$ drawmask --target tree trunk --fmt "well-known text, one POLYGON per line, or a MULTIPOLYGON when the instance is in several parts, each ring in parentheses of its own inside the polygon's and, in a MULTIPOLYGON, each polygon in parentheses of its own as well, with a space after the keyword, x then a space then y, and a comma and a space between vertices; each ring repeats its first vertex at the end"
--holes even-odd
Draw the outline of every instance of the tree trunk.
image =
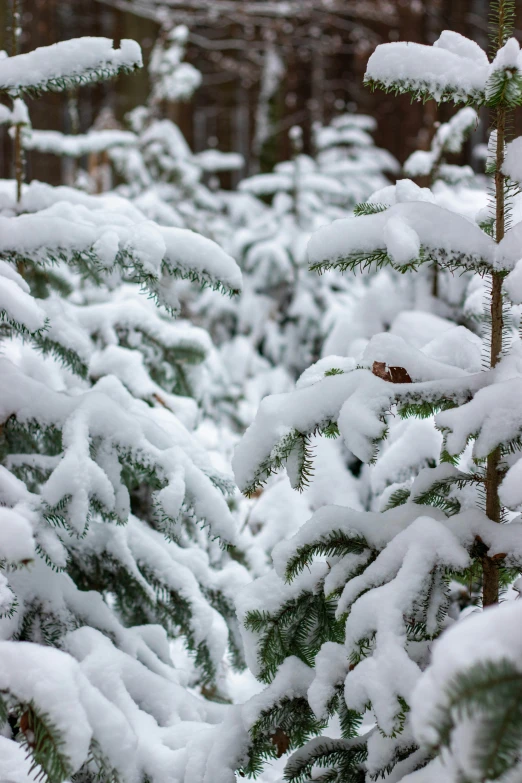
MULTIPOLYGON (((497 133, 496 144, 495 177, 495 238, 498 243, 502 241, 505 233, 505 178, 501 170, 504 160, 504 151, 506 136, 506 109, 501 105, 496 108, 495 124, 497 133)), ((492 272, 491 302, 490 303, 491 325, 490 366, 492 370, 500 360, 502 352, 503 328, 502 273, 492 272)), ((499 497, 499 486, 502 478, 501 465, 501 451, 499 447, 488 456, 486 472, 486 514, 495 523, 501 523, 501 505, 499 497)), ((482 558, 483 572, 483 606, 499 603, 499 574, 497 564, 487 555, 482 558)), ((500 2, 496 23, 495 38, 496 51, 503 46, 507 33, 507 26, 504 2, 500 2)))

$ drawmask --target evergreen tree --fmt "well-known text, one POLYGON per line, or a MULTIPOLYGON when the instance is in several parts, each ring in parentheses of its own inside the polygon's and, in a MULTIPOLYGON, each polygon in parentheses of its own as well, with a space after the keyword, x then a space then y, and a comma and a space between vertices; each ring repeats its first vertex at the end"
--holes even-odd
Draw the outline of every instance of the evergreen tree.
MULTIPOLYGON (((456 190, 455 197, 459 199, 465 198, 466 194, 462 187, 474 182, 474 170, 469 166, 464 166, 448 163, 447 159, 450 155, 462 152, 464 144, 478 122, 477 112, 469 105, 458 111, 448 122, 439 125, 433 137, 429 151, 417 150, 407 159, 404 165, 404 171, 407 176, 427 181, 436 193, 438 185, 442 186, 442 194, 448 193, 444 186, 449 186, 450 192, 456 190)), ((448 286, 447 281, 441 281, 441 273, 437 265, 433 264, 431 270, 431 288, 434 299, 440 297, 448 286)), ((452 208, 447 202, 442 205, 452 208)), ((457 206, 455 211, 462 211, 457 206)))
POLYGON ((200 72, 192 65, 183 61, 184 60, 189 33, 188 28, 184 25, 170 27, 167 23, 162 29, 152 51, 149 66, 149 72, 152 82, 151 103, 156 105, 162 102, 174 103, 190 99, 201 83, 202 77, 200 72))
MULTIPOLYGON (((206 333, 170 319, 178 311, 177 280, 183 278, 233 294, 240 288, 241 277, 235 261, 210 240, 183 229, 154 225, 131 204, 116 196, 94 197, 69 188, 3 182, 0 220, 2 351, 1 391, 0 544, 0 778, 21 783, 38 776, 50 782, 98 780, 159 783, 182 778, 196 756, 208 725, 222 720, 223 707, 190 693, 186 676, 172 666, 168 637, 182 636, 192 651, 201 682, 218 694, 228 646, 239 656, 232 598, 247 573, 231 559, 213 569, 211 550, 201 547, 202 527, 223 545, 234 543, 236 528, 225 497, 232 482, 217 470, 192 431, 197 418, 196 403, 188 398, 199 379, 190 371, 210 350, 206 333)), ((138 45, 125 40, 117 50, 108 39, 74 39, 2 61, 1 87, 13 97, 73 87, 131 70, 142 63, 138 45)))
POLYGON ((322 338, 322 320, 332 298, 338 275, 325 276, 320 285, 313 284, 306 268, 306 245, 313 230, 347 214, 348 195, 345 186, 331 174, 322 174, 315 160, 302 153, 302 130, 296 126, 290 133, 294 152, 293 159, 277 164, 273 172, 255 175, 241 181, 238 190, 244 197, 242 224, 231 236, 230 251, 239 261, 245 277, 245 292, 240 301, 228 310, 226 321, 221 307, 213 308, 213 297, 209 296, 197 305, 210 331, 222 343, 239 333, 247 337, 254 349, 274 367, 283 368, 293 380, 319 355, 322 338), (332 203, 332 199, 345 207, 332 203))
POLYGON ((193 153, 179 127, 168 117, 168 109, 179 103, 188 101, 201 83, 201 74, 190 64, 183 62, 189 29, 182 25, 162 29, 152 52, 148 68, 151 86, 147 105, 134 108, 127 117, 136 144, 111 147, 110 158, 116 170, 125 183, 118 188, 119 193, 129 198, 150 218, 164 225, 179 226, 190 228, 218 241, 226 240, 227 229, 224 219, 225 205, 219 194, 210 190, 204 181, 219 172, 242 169, 243 159, 241 155, 210 149, 197 154, 193 153))
POLYGON ((434 643, 459 618, 448 583, 455 578, 479 583, 479 599, 484 608, 494 604, 522 567, 522 526, 514 512, 521 505, 520 483, 519 338, 509 305, 520 303, 520 223, 510 224, 509 207, 520 182, 520 141, 506 145, 512 110, 522 103, 522 54, 512 32, 515 4, 509 0, 491 3, 494 42, 491 61, 475 42, 446 30, 432 47, 403 43, 381 45, 368 61, 366 84, 425 100, 450 101, 489 108, 495 125, 494 196, 490 218, 476 222, 424 198, 369 204, 356 210, 356 217, 341 220, 316 232, 307 248, 312 269, 349 271, 386 266, 410 275, 426 264, 471 274, 470 289, 476 290, 483 277, 487 305, 480 371, 481 346, 472 340, 466 345, 458 328, 442 335, 436 351, 414 347, 398 334, 381 334, 371 339, 357 365, 326 360, 295 392, 266 399, 235 454, 235 477, 245 493, 252 493, 284 465, 295 489, 303 489, 313 470, 312 436, 340 437, 362 462, 378 462, 391 418, 433 418, 441 453, 437 464, 421 468, 406 490, 396 494, 386 511, 360 511, 336 505, 321 507, 293 538, 278 544, 273 553, 275 570, 245 589, 239 601, 249 666, 268 687, 229 720, 241 739, 234 761, 244 774, 258 772, 263 761, 296 749, 284 773, 289 782, 322 781, 466 781, 519 780, 521 739, 518 701, 520 632, 512 626, 521 612, 491 609, 470 623, 469 659, 450 658, 468 631, 465 622, 446 633, 427 672, 434 643), (485 643, 489 633, 499 632, 494 645, 485 643))
POLYGON ((73 160, 73 172, 71 184, 96 193, 96 187, 91 174, 93 169, 98 168, 95 164, 100 156, 105 154, 114 147, 133 147, 137 145, 137 136, 131 132, 117 128, 91 129, 87 133, 67 134, 54 130, 41 130, 33 129, 28 121, 22 135, 22 143, 24 151, 28 151, 47 154, 52 154, 66 160, 73 160), (81 159, 88 159, 88 170, 79 168, 78 164, 81 159))
POLYGON ((376 131, 377 124, 374 118, 364 115, 346 113, 333 119, 330 125, 324 126, 316 124, 313 129, 317 163, 321 172, 340 180, 344 187, 342 203, 352 208, 357 204, 366 200, 370 194, 388 185, 388 176, 399 173, 399 164, 387 150, 376 147, 371 134, 376 131))
POLYGON ((458 111, 447 123, 439 124, 433 137, 429 151, 417 150, 409 156, 404 165, 404 173, 411 178, 424 177, 428 178, 431 185, 440 180, 451 184, 456 184, 471 179, 474 174, 473 169, 469 166, 460 166, 448 163, 447 158, 451 155, 461 153, 465 142, 478 123, 478 116, 476 111, 469 105, 458 111))

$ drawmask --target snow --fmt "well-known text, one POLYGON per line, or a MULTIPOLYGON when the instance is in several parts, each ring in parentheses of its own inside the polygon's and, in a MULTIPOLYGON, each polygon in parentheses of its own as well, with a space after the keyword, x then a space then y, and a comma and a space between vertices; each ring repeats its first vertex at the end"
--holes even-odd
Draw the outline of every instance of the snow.
POLYGON ((292 699, 299 698, 305 698, 313 678, 313 670, 297 657, 291 655, 281 664, 276 675, 268 688, 251 698, 242 709, 243 719, 248 727, 252 726, 260 715, 260 714, 279 702, 284 698, 292 699))
MULTIPOLYGON (((498 551, 519 551, 516 557, 520 557, 520 532, 518 527, 499 526, 474 511, 446 520, 442 513, 416 506, 408 504, 381 514, 359 513, 342 508, 324 507, 290 541, 279 544, 274 553, 274 561, 279 573, 283 574, 290 559, 306 542, 319 540, 334 530, 343 531, 346 535, 363 536, 368 546, 383 550, 369 564, 362 575, 353 577, 345 586, 337 607, 337 616, 342 617, 347 611, 345 648, 331 643, 323 647, 316 661, 317 673, 309 695, 317 715, 321 714, 339 679, 345 679, 345 696, 349 706, 362 712, 370 700, 380 726, 389 734, 393 729, 397 708, 393 698, 398 695, 408 701, 420 675, 419 668, 409 657, 406 649, 404 619, 414 615, 420 597, 429 587, 437 568, 443 567, 461 571, 470 564, 468 550, 478 535, 490 549, 492 556, 498 551), (356 651, 359 641, 375 635, 371 656, 365 658, 354 668, 348 666, 350 653, 356 651)), ((447 600, 441 582, 429 598, 433 604, 427 613, 428 632, 433 633, 437 626, 438 604, 447 600)), ((260 580, 250 590, 250 596, 261 598, 266 581, 260 580)))
POLYGON ((435 178, 439 177, 448 182, 456 183, 465 178, 469 179, 473 177, 473 170, 468 166, 455 166, 444 163, 444 157, 449 153, 460 153, 464 143, 471 130, 478 125, 478 114, 471 106, 461 109, 446 123, 439 125, 432 140, 429 151, 417 150, 407 159, 404 165, 404 173, 411 177, 428 176, 435 178))
POLYGON ((58 255, 70 257, 77 253, 85 253, 95 246, 102 251, 104 264, 108 266, 115 261, 107 253, 109 246, 123 256, 131 259, 140 275, 150 275, 157 280, 161 277, 159 288, 154 289, 167 305, 172 301, 167 284, 171 274, 186 275, 195 274, 200 280, 210 284, 218 283, 234 291, 241 289, 241 273, 235 261, 211 240, 186 229, 157 226, 145 220, 143 215, 137 224, 135 215, 117 217, 107 213, 101 200, 98 204, 91 202, 96 208, 57 202, 35 214, 27 214, 16 217, 0 217, 0 229, 5 240, 0 243, 0 249, 4 252, 37 259, 41 257, 40 248, 45 247, 58 255))
POLYGON ((16 98, 13 102, 13 108, 11 114, 11 121, 12 125, 29 126, 30 122, 28 109, 24 101, 20 98, 16 98))
POLYGON ((34 780, 34 773, 31 768, 32 764, 31 759, 27 757, 24 749, 6 737, 0 735, 0 779, 14 783, 27 783, 34 780))
POLYGON ((45 312, 39 304, 30 296, 27 284, 14 268, 2 260, 0 264, 0 311, 3 320, 14 321, 33 333, 45 327, 45 312))
POLYGON ((522 184, 522 138, 518 137, 507 144, 505 152, 504 161, 502 168, 504 174, 515 182, 522 184))
POLYGON ((516 262, 514 268, 505 279, 505 289, 513 304, 522 304, 522 258, 516 262))
POLYGON ((321 648, 315 659, 315 676, 308 690, 307 697, 312 710, 318 719, 325 719, 328 715, 328 704, 335 695, 337 687, 343 684, 349 670, 349 661, 346 648, 342 645, 332 642, 326 642, 321 648))
POLYGON ((184 25, 178 25, 168 31, 164 30, 164 34, 153 47, 149 64, 149 72, 153 85, 151 98, 153 102, 167 101, 171 102, 184 101, 189 99, 202 83, 202 74, 191 64, 182 62, 189 36, 189 29, 184 25))
POLYGON ((436 205, 422 202, 407 202, 394 205, 380 213, 335 221, 334 223, 321 229, 314 234, 308 246, 308 257, 311 265, 339 262, 353 256, 360 256, 383 251, 389 254, 398 267, 405 266, 414 261, 415 249, 421 246, 428 251, 430 258, 442 264, 449 263, 458 256, 460 264, 479 265, 493 267, 497 244, 471 221, 436 205))
POLYGON ((517 68, 519 63, 520 53, 520 46, 516 38, 513 37, 508 39, 504 45, 497 51, 491 67, 492 72, 507 69, 517 68))
POLYGON ((316 134, 315 139, 316 146, 320 150, 339 145, 351 145, 368 146, 372 144, 372 140, 370 135, 364 131, 357 128, 343 127, 335 127, 333 124, 331 127, 319 128, 316 134))
POLYGON ((432 313, 426 313, 420 310, 403 310, 394 318, 389 331, 391 334, 401 338, 411 346, 419 349, 423 349, 431 342, 437 340, 442 339, 446 333, 454 328, 452 322, 437 315, 432 313))
POLYGON ((405 221, 399 216, 389 219, 384 227, 383 234, 388 254, 394 263, 398 265, 406 265, 416 260, 419 256, 421 243, 418 235, 414 229, 405 221))
POLYGON ((242 169, 246 163, 242 155, 235 152, 225 153, 215 149, 208 149, 193 156, 205 172, 237 171, 242 169))
POLYGON ((453 365, 454 355, 452 338, 454 334, 452 329, 449 335, 446 331, 443 336, 447 348, 449 362, 446 364, 438 361, 433 354, 436 350, 431 342, 423 346, 422 351, 411 345, 403 338, 395 334, 387 333, 375 335, 369 342, 363 354, 363 359, 366 365, 372 367, 374 362, 383 362, 388 366, 402 367, 406 369, 413 382, 433 381, 443 378, 462 378, 467 375, 466 371, 453 365))
POLYGON ((268 42, 264 49, 263 60, 263 65, 260 88, 255 120, 255 130, 254 149, 260 151, 263 145, 270 136, 271 127, 270 118, 270 100, 276 93, 280 85, 285 72, 285 64, 278 50, 273 42, 268 42))
POLYGON ((293 192, 296 187, 296 177, 299 177, 299 186, 304 191, 327 194, 339 194, 343 192, 342 185, 330 176, 326 176, 317 170, 312 161, 304 155, 300 155, 290 166, 286 167, 282 164, 277 167, 274 173, 268 174, 258 174, 241 181, 239 187, 241 191, 261 196, 272 195, 279 192, 293 192))
POLYGON ((388 445, 372 471, 371 478, 371 486, 375 495, 379 495, 389 486, 408 479, 411 475, 415 475, 420 466, 436 463, 439 457, 442 443, 442 437, 433 426, 433 422, 429 420, 403 422, 393 429, 388 441, 388 445))
MULTIPOLYGON (((515 612, 506 631, 489 611, 480 615, 490 631, 473 631, 480 591, 457 581, 476 559, 479 544, 508 569, 522 569, 522 461, 516 449, 507 450, 499 497, 506 508, 505 524, 496 524, 481 511, 481 463, 493 448, 520 438, 522 356, 521 199, 513 197, 513 227, 498 246, 480 227, 487 205, 486 178, 446 162, 446 154, 458 152, 477 117, 468 106, 436 129, 430 151, 415 152, 405 170, 434 180, 430 189, 401 178, 392 186, 384 175, 400 171, 390 153, 373 147, 374 118, 346 113, 312 129, 316 155, 304 155, 302 128, 290 129, 292 158, 225 193, 212 173, 241 169, 242 156, 212 148, 194 155, 178 127, 164 116, 162 102, 187 99, 202 76, 184 61, 189 29, 164 26, 151 54, 151 96, 128 117, 131 130, 93 130, 69 138, 55 131, 31 131, 29 114, 19 98, 3 120, 23 122, 26 148, 79 157, 105 150, 120 179, 115 191, 96 197, 72 188, 25 183, 18 203, 15 181, 0 182, 0 310, 4 319, 0 363, 0 407, 5 455, 0 471, 0 583, 0 688, 11 705, 33 701, 62 732, 70 777, 81 769, 93 747, 122 783, 232 783, 252 750, 251 732, 261 718, 267 739, 279 728, 270 712, 289 700, 304 700, 329 729, 296 752, 298 761, 324 743, 345 749, 368 744, 360 775, 396 782, 429 783, 454 776, 455 759, 429 760, 435 715, 445 708, 446 682, 474 657, 453 655, 453 634, 475 636, 474 656, 481 661, 482 635, 498 636, 518 667, 515 612), (250 611, 266 618, 311 599, 328 603, 337 628, 315 627, 305 646, 296 637, 270 673, 260 654, 266 633, 244 628, 250 611), (488 338, 483 333, 484 272, 506 271, 506 348, 495 370, 484 369, 488 338), (387 265, 344 276, 335 267, 316 277, 306 263, 329 265, 376 252, 387 265), (359 738, 342 740, 338 704, 328 716, 335 695, 363 717, 359 738), (416 418, 412 406, 444 400, 457 407, 416 418), (352 218, 354 204, 367 198, 384 211, 352 218), (298 495, 304 443, 314 468, 298 495), (231 455, 237 483, 253 497, 242 499, 230 475, 231 455), (419 504, 436 488, 440 508, 419 504), (332 553, 331 536, 338 533, 347 546, 332 553), (440 461, 442 446, 457 457, 455 465, 440 461), (232 672, 246 658, 250 674, 232 672), (407 383, 390 383, 398 367, 407 383), (217 295, 242 289, 237 301, 217 295)), ((445 31, 433 47, 401 43, 378 47, 368 65, 368 78, 391 87, 413 89, 480 103, 505 69, 519 67, 519 46, 510 40, 492 63, 473 41, 445 31)), ((105 76, 132 67, 140 56, 136 47, 80 42, 0 61, 0 75, 17 71, 47 89, 97 78, 90 65, 105 52, 105 76)), ((268 104, 281 78, 281 59, 274 43, 267 43, 258 116, 258 140, 269 129, 268 104)), ((30 773, 7 724, 0 735, 0 778, 27 783, 30 773)), ((458 762, 467 775, 473 744, 467 718, 451 737, 458 762)), ((517 142, 507 147, 504 172, 517 181, 517 142)), ((272 783, 283 775, 281 758, 262 777, 272 783)))
POLYGON ((450 454, 458 454, 462 452, 471 433, 477 433, 472 452, 476 458, 484 458, 501 443, 511 442, 519 433, 521 417, 518 403, 522 381, 518 378, 492 384, 478 391, 472 400, 456 409, 442 412, 436 416, 437 425, 446 431, 446 446, 450 454))
POLYGON ((308 388, 303 388, 290 395, 276 395, 266 398, 261 402, 255 422, 246 432, 236 450, 233 462, 234 473, 239 487, 243 489, 254 479, 259 464, 268 457, 277 443, 295 429, 300 432, 308 432, 315 428, 317 422, 326 422, 336 418, 340 407, 360 377, 360 370, 345 375, 328 377, 308 388), (321 385, 321 393, 316 392, 321 385))
POLYGON ((435 727, 443 716, 451 715, 451 729, 449 751, 445 759, 449 771, 456 775, 463 772, 471 779, 477 779, 480 774, 474 759, 474 732, 479 727, 480 714, 456 716, 450 705, 452 694, 450 684, 459 674, 468 671, 474 664, 508 661, 519 671, 520 663, 520 619, 522 615, 522 604, 518 601, 509 601, 498 607, 489 608, 482 612, 475 613, 456 625, 434 645, 431 665, 421 678, 412 698, 412 720, 417 740, 426 746, 432 746, 438 742, 438 732, 435 727))
POLYGON ((215 242, 187 229, 171 229, 163 228, 161 233, 166 245, 167 255, 171 263, 178 264, 183 269, 201 271, 204 277, 208 278, 210 283, 213 279, 218 279, 228 288, 232 291, 240 291, 242 286, 242 277, 239 268, 232 258, 218 247, 215 242))
POLYGON ((34 559, 35 553, 35 544, 33 536, 33 529, 26 515, 13 509, 0 508, 0 559, 12 564, 29 562, 34 559))
POLYGON ((390 206, 403 202, 420 201, 432 203, 437 203, 432 191, 428 188, 421 188, 415 183, 408 179, 399 179, 395 185, 389 185, 373 193, 368 199, 368 203, 377 205, 390 206))
MULTIPOLYGON (((290 541, 281 542, 273 552, 274 567, 282 578, 285 574, 287 564, 307 542, 319 540, 333 530, 338 530, 349 536, 363 536, 369 549, 382 549, 395 536, 416 519, 427 509, 412 504, 380 513, 359 511, 340 506, 325 506, 317 511, 290 541)), ((438 510, 429 509, 434 518, 440 520, 444 517, 438 510)))
POLYGON ((3 59, 0 64, 0 89, 7 91, 14 95, 24 91, 51 89, 52 90, 63 90, 62 80, 78 79, 82 84, 97 79, 99 72, 109 75, 122 69, 132 70, 142 65, 141 51, 138 44, 131 40, 122 40, 118 49, 113 49, 113 42, 106 38, 84 37, 61 42, 37 49, 29 53, 3 59))
POLYGON ((405 163, 404 170, 408 177, 420 177, 429 175, 431 173, 435 160, 435 154, 431 151, 417 150, 413 153, 412 153, 405 163))
MULTIPOLYGON (((414 398, 420 392, 424 399, 439 399, 446 396, 463 402, 471 390, 477 390, 487 382, 483 374, 467 375, 462 369, 444 365, 444 380, 423 380, 428 377, 425 368, 438 365, 422 358, 422 364, 407 361, 409 356, 417 356, 410 349, 400 352, 401 361, 406 359, 406 366, 422 380, 417 384, 395 384, 382 380, 367 370, 360 369, 340 375, 329 376, 309 387, 301 388, 290 394, 276 395, 266 398, 260 404, 256 419, 246 432, 236 449, 233 461, 233 468, 238 486, 244 490, 266 479, 269 464, 276 460, 287 438, 292 438, 294 433, 308 434, 336 420, 347 447, 363 461, 371 461, 375 451, 375 441, 382 438, 385 428, 383 417, 395 400, 414 398)), ((447 411, 443 416, 456 412, 447 411)))
POLYGON ((90 744, 92 732, 81 696, 82 684, 79 668, 71 658, 61 651, 24 642, 1 641, 0 646, 0 690, 12 693, 19 703, 26 704, 33 703, 37 711, 47 715, 50 722, 60 734, 63 742, 62 752, 67 760, 72 771, 76 771, 86 758, 90 744))
POLYGON ((23 147, 28 150, 35 150, 39 152, 78 158, 88 154, 102 152, 116 146, 134 146, 137 142, 137 136, 131 132, 112 129, 102 130, 93 130, 85 134, 66 135, 57 131, 41 130, 33 130, 24 134, 23 147))
POLYGON ((327 568, 325 563, 314 563, 308 571, 303 573, 289 585, 285 584, 282 579, 273 571, 243 587, 237 596, 235 601, 238 618, 240 622, 241 636, 243 641, 246 661, 251 672, 257 677, 261 671, 261 662, 258 656, 258 648, 259 634, 244 627, 244 623, 248 612, 257 611, 275 612, 288 601, 296 598, 303 592, 313 590, 316 584, 325 576, 327 568))
MULTIPOLYGON (((171 440, 172 433, 163 432, 152 416, 145 416, 149 408, 143 403, 133 402, 116 378, 110 376, 99 382, 92 391, 80 396, 67 398, 24 376, 4 358, 1 406, 4 420, 15 412, 20 423, 35 415, 40 422, 62 428, 65 449, 63 458, 55 467, 43 489, 43 496, 52 508, 64 498, 70 497, 68 517, 69 522, 80 534, 86 523, 90 498, 95 497, 110 510, 114 510, 121 483, 119 476, 108 476, 105 470, 89 456, 89 438, 100 437, 112 448, 117 448, 124 453, 140 453, 164 478, 165 486, 178 486, 180 468, 184 473, 185 501, 198 518, 205 519, 214 534, 231 541, 234 537, 232 521, 225 501, 213 488, 205 463, 197 465, 171 440)), ((178 431, 184 441, 183 428, 178 424, 178 431)), ((161 497, 157 497, 161 509, 161 497)))
POLYGON ((387 90, 397 88, 402 92, 408 91, 420 97, 426 94, 439 102, 450 100, 456 103, 469 101, 479 105, 488 101, 495 92, 495 82, 499 71, 510 73, 511 70, 520 68, 522 57, 519 44, 515 38, 511 38, 498 50, 491 64, 486 54, 477 43, 455 32, 445 30, 431 47, 415 43, 402 42, 379 45, 369 59, 365 76, 365 83, 379 85, 387 90))
POLYGON ((471 97, 477 99, 483 94, 490 71, 487 55, 476 43, 453 31, 444 31, 432 47, 419 44, 402 42, 379 45, 369 59, 365 76, 365 82, 376 81, 388 89, 399 83, 402 89, 415 90, 426 90, 438 100, 442 100, 447 92, 451 93, 453 101, 466 101, 471 97))

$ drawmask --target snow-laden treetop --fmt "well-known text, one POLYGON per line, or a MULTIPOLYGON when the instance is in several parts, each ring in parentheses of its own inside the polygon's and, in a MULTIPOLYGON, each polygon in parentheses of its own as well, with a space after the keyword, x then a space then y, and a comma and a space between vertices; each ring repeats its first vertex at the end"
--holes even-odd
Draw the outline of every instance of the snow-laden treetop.
POLYGON ((130 72, 142 66, 142 56, 139 44, 132 40, 121 40, 120 48, 114 49, 112 40, 101 37, 81 37, 38 48, 29 53, 6 58, 0 61, 0 91, 8 92, 12 96, 17 96, 23 93, 37 93, 45 91, 61 91, 68 88, 110 78, 120 73, 130 72))

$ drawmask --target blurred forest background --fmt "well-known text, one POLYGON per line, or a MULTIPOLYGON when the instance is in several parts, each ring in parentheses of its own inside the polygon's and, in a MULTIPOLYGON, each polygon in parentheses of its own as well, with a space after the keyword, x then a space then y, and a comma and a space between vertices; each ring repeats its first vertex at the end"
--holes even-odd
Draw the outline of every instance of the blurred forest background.
MULTIPOLYGON (((447 119, 452 110, 433 104, 411 104, 407 95, 399 98, 370 92, 362 83, 367 59, 379 42, 407 40, 431 44, 443 29, 452 29, 473 38, 487 49, 487 0, 21 0, 23 35, 21 41, 22 52, 68 38, 80 36, 107 36, 115 39, 132 38, 141 43, 146 63, 155 42, 165 28, 184 23, 191 30, 186 59, 203 73, 203 82, 190 102, 167 106, 166 115, 178 124, 195 153, 213 146, 243 154, 246 169, 224 175, 223 186, 234 186, 239 178, 261 171, 271 170, 275 163, 290 157, 288 130, 295 125, 303 126, 305 151, 311 151, 313 122, 327 123, 337 114, 350 111, 372 115, 379 122, 375 141, 402 162, 416 149, 427 149, 434 132, 434 121, 447 119)), ((79 91, 76 112, 70 109, 77 97, 53 93, 28 104, 34 128, 81 132, 93 127, 124 127, 126 112, 145 102, 149 91, 147 68, 140 73, 79 91)), ((28 155, 27 178, 57 183, 62 180, 64 161, 35 151, 28 155)), ((10 1, 2 0, 0 13, 1 47, 10 54, 12 46, 10 1)), ((10 142, 5 130, 1 139, 1 176, 12 176, 10 142)), ((474 144, 485 140, 487 117, 464 150, 464 162, 473 163, 469 151, 474 144)), ((522 1, 517 20, 518 37, 522 28, 522 1)))

